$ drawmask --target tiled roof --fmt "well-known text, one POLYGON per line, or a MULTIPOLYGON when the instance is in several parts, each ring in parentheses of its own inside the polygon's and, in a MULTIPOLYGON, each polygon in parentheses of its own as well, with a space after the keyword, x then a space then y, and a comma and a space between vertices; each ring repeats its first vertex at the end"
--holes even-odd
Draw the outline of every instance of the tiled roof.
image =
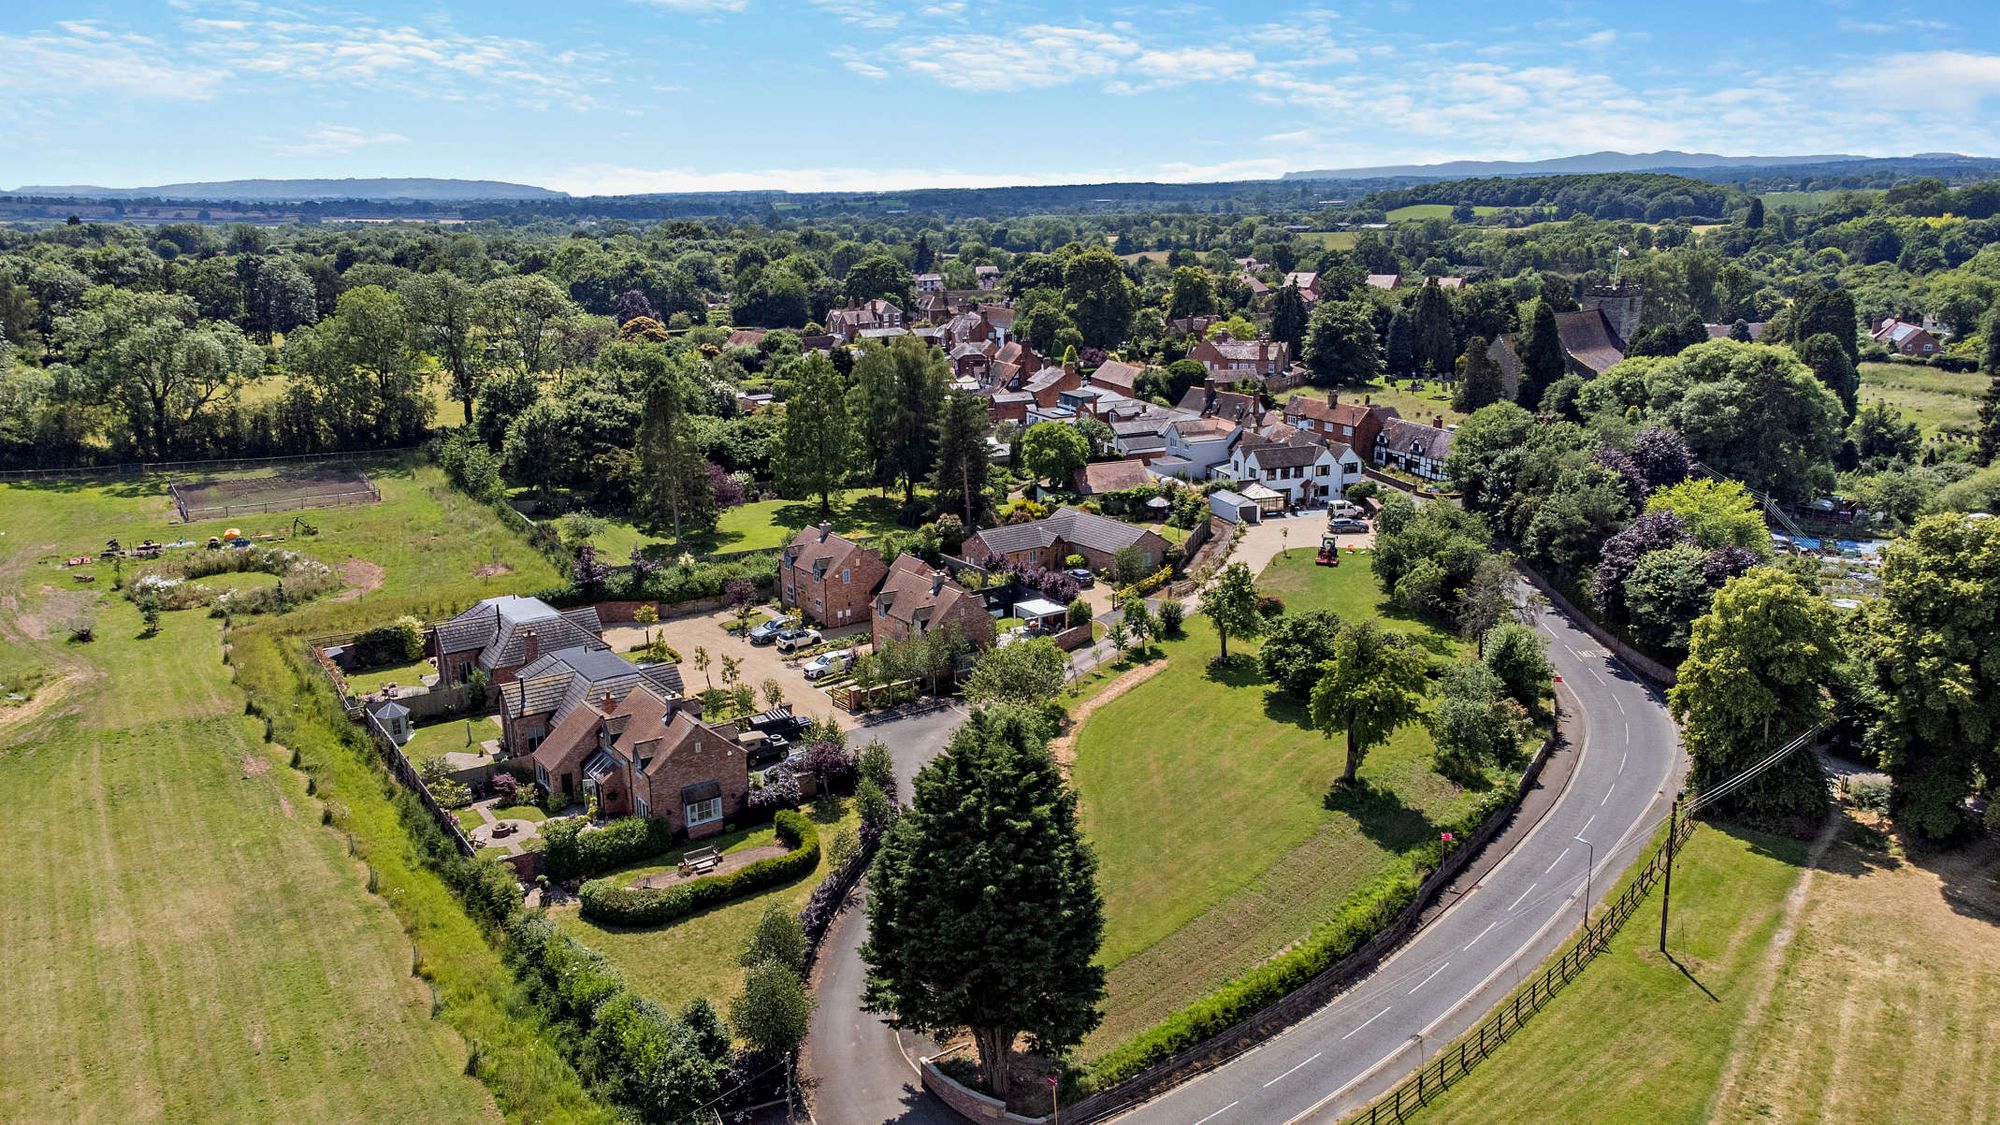
POLYGON ((596 642, 604 630, 594 607, 581 607, 550 617, 521 620, 503 615, 496 636, 481 651, 477 660, 479 666, 489 671, 526 662, 528 638, 533 635, 542 653, 587 646, 596 642))
POLYGON ((1080 493, 1092 494, 1123 490, 1150 484, 1151 476, 1142 460, 1130 459, 1087 464, 1077 471, 1075 482, 1080 493))
POLYGON ((1392 290, 1397 287, 1400 281, 1400 275, 1393 273, 1387 274, 1369 274, 1366 278, 1366 284, 1371 287, 1388 290, 1392 290))
POLYGON ((1385 425, 1378 443, 1378 449, 1386 448, 1399 452, 1408 452, 1414 450, 1430 460, 1442 462, 1448 454, 1452 436, 1447 430, 1397 418, 1385 425))
POLYGON ((1624 358, 1625 346, 1617 337, 1601 310, 1593 309, 1555 314, 1559 338, 1563 350, 1577 363, 1599 375, 1624 358))
POLYGON ((1045 549, 1057 539, 1108 553, 1136 545, 1149 529, 1113 520, 1077 508, 1063 507, 1046 519, 1023 524, 1005 525, 979 532, 977 538, 993 554, 1002 555, 1029 549, 1045 549))
MULTIPOLYGON (((914 555, 906 554, 898 557, 875 595, 874 610, 876 615, 907 623, 927 623, 950 615, 963 601, 976 600, 973 594, 914 555)), ((979 602, 979 611, 984 612, 983 602, 979 602)))
POLYGON ((1324 449, 1316 444, 1295 445, 1272 443, 1266 443, 1248 451, 1246 456, 1255 458, 1260 467, 1267 469, 1310 466, 1317 462, 1324 449))
POLYGON ((850 563, 858 554, 869 550, 823 527, 809 526, 798 532, 781 553, 785 565, 809 571, 815 579, 824 578, 826 574, 850 563))
POLYGON ((1117 387, 1128 396, 1132 393, 1138 379, 1144 372, 1143 366, 1112 359, 1099 366, 1091 375, 1092 384, 1117 387))

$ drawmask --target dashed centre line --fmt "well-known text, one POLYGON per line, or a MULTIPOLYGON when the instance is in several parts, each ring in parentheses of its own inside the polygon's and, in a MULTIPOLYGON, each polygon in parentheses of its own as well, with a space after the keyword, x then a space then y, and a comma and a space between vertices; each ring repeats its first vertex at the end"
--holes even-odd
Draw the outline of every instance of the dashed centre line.
POLYGON ((1194 1125, 1203 1125, 1238 1105, 1239 1101, 1232 1101, 1223 1107, 1198 1120, 1194 1125))
POLYGON ((1441 964, 1408 992, 1406 995, 1412 995, 1418 990, 1428 983, 1448 967, 1449 961, 1441 964))
POLYGON ((1373 1022, 1389 1012, 1392 1008, 1386 1007, 1366 1021, 1352 1029, 1347 1033, 1341 1037, 1343 1041, 1357 1033, 1373 1022))
POLYGON ((1567 847, 1560 853, 1544 872, 1545 875, 1549 874, 1567 855, 1571 849, 1567 847))
POLYGON ((1496 921, 1491 923, 1474 938, 1464 949, 1468 951, 1493 929, 1497 926, 1498 922, 1496 921))
POLYGON ((1538 881, 1535 883, 1531 883, 1521 894, 1508 908, 1510 912, 1520 905, 1525 899, 1538 885, 1538 881))
POLYGON ((1323 1052, 1316 1052, 1315 1054, 1292 1067, 1276 1077, 1262 1084, 1266 1088, 1275 1084, 1300 1069, 1320 1058, 1323 1052))

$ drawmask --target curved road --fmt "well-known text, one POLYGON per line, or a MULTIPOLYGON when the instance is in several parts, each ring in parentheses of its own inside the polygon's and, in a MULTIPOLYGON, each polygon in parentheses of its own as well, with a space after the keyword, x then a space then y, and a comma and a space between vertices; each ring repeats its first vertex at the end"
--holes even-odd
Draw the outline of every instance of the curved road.
POLYGON ((1579 748, 1566 789, 1512 850, 1375 971, 1313 1015, 1249 1053, 1130 1112, 1124 1121, 1214 1125, 1337 1120, 1412 1073, 1421 1060, 1479 1021, 1486 1011, 1560 945, 1580 921, 1585 895, 1597 902, 1663 821, 1683 769, 1678 734, 1659 693, 1609 657, 1584 631, 1559 614, 1544 608, 1535 624, 1549 637, 1549 656, 1569 691, 1570 741, 1579 748))
MULTIPOLYGON (((1469 1027, 1564 941, 1580 919, 1585 896, 1598 901, 1663 820, 1684 765, 1677 734, 1660 694, 1618 663, 1570 620, 1545 607, 1536 621, 1567 694, 1567 735, 1576 752, 1566 786, 1537 822, 1516 827, 1489 846, 1509 850, 1377 969, 1311 1016, 1255 1050, 1126 1113, 1122 1120, 1207 1125, 1335 1120, 1412 1073, 1419 1061, 1469 1027)), ((897 1035, 857 1007, 863 971, 857 953, 865 923, 862 910, 850 905, 829 936, 817 985, 818 1005, 807 1047, 808 1069, 815 1077, 814 1111, 820 1125, 878 1125, 883 1122, 946 1123, 962 1120, 918 1087, 909 1057, 928 1047, 897 1035)), ((963 712, 954 709, 883 725, 876 734, 890 744, 903 779, 936 754, 963 712)))

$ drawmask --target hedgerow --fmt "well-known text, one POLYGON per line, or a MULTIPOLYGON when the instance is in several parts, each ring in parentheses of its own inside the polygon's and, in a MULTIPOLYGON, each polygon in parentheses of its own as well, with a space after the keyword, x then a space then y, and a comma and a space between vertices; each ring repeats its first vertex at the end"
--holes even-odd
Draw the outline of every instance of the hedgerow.
POLYGON ((598 924, 624 926, 656 926, 676 921, 697 911, 767 887, 789 882, 807 875, 819 865, 820 847, 815 826, 807 817, 792 810, 782 810, 773 818, 778 837, 790 848, 785 855, 759 860, 735 871, 660 888, 633 888, 621 886, 613 879, 595 879, 584 883, 579 892, 582 917, 598 924))

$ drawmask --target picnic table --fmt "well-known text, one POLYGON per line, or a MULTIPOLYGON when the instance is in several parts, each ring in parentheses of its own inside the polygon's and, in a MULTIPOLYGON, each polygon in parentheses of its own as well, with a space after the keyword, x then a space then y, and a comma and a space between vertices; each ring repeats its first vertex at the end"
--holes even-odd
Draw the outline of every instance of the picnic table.
POLYGON ((722 858, 720 852, 712 846, 704 846, 684 852, 680 861, 678 871, 683 876, 704 874, 719 866, 722 858))

